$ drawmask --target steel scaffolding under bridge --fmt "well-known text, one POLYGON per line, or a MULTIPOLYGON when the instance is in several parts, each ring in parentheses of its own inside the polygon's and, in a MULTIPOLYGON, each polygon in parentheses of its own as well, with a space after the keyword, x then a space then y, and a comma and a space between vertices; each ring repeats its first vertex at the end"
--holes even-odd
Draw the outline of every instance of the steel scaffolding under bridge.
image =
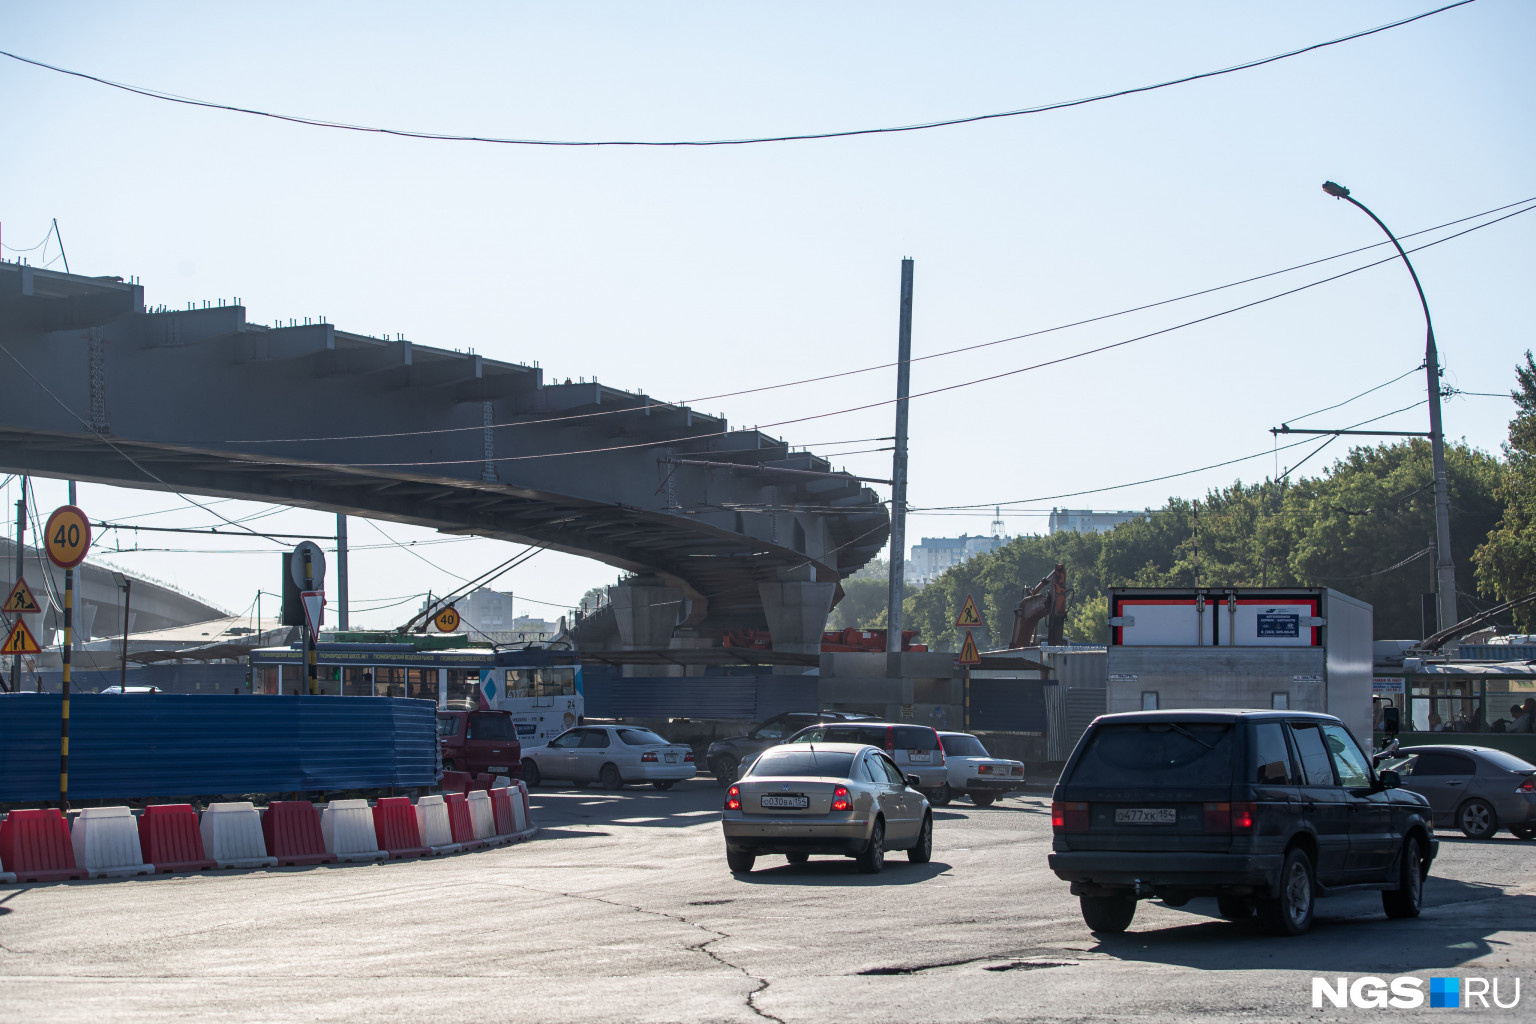
POLYGON ((778 650, 817 651, 827 610, 841 595, 839 581, 881 551, 889 535, 889 513, 876 492, 821 459, 753 430, 729 430, 725 420, 595 383, 546 383, 539 367, 494 361, 481 355, 350 334, 324 322, 274 328, 248 323, 239 303, 187 310, 147 309, 140 284, 0 263, 0 375, 0 466, 9 472, 279 503, 549 547, 641 574, 613 592, 614 631, 623 647, 665 648, 678 630, 706 642, 724 628, 768 627, 778 650))

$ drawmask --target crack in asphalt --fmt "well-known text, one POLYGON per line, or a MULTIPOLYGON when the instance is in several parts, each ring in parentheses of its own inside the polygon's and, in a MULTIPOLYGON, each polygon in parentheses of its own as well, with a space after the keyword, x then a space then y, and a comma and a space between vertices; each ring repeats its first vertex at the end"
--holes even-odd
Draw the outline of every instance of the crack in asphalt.
POLYGON ((587 894, 544 889, 515 883, 498 882, 504 885, 542 894, 594 902, 642 914, 668 919, 705 933, 710 937, 701 942, 685 946, 688 951, 701 953, 713 961, 728 969, 738 972, 758 985, 745 997, 745 1007, 761 1018, 779 1024, 788 1023, 757 1005, 757 999, 772 985, 769 979, 752 973, 746 968, 729 960, 709 947, 714 943, 733 937, 728 933, 697 923, 681 915, 587 894))

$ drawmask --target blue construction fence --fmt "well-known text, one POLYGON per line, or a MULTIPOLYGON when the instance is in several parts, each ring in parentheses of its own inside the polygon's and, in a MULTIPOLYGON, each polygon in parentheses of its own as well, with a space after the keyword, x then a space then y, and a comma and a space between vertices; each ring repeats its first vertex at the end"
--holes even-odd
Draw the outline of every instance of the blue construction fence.
MULTIPOLYGON (((404 698, 160 694, 78 694, 71 698, 69 796, 80 800, 211 796, 232 794, 327 791, 434 785, 439 768, 434 702, 404 698)), ((56 801, 59 787, 61 698, 59 694, 0 693, 0 804, 56 801)))

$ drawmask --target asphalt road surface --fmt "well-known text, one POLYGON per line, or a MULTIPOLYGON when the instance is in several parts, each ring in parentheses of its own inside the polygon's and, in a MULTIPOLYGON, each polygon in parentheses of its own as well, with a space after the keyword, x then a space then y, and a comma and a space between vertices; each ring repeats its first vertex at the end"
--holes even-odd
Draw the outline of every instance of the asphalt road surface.
POLYGON ((1374 893, 1320 901, 1314 933, 1297 939, 1272 938, 1214 917, 1214 901, 1195 901, 1181 910, 1143 901, 1126 935, 1098 940, 1083 926, 1075 900, 1045 866, 1050 839, 1047 796, 1013 797, 984 810, 961 801, 937 812, 933 861, 919 867, 895 853, 880 876, 862 876, 848 859, 817 859, 800 869, 768 856, 745 878, 727 873, 718 821, 721 791, 702 778, 669 791, 534 790, 539 837, 525 844, 436 860, 53 885, 0 887, 0 1019, 7 1022, 228 1021, 462 1022, 641 1021, 1141 1021, 1432 1018, 1441 1010, 1313 1009, 1312 977, 1365 976, 1438 975, 1499 977, 1503 1000, 1520 977, 1522 1005, 1485 1016, 1529 1021, 1536 1013, 1536 845, 1506 837, 1477 844, 1445 832, 1419 920, 1388 921, 1374 893))

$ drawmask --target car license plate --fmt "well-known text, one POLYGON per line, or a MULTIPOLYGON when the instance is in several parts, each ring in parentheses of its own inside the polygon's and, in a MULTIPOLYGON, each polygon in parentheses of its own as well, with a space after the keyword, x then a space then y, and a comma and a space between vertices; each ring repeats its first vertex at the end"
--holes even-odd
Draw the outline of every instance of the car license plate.
POLYGON ((760 799, 760 805, 765 808, 807 809, 809 804, 808 796, 795 794, 786 795, 763 795, 760 799))
POLYGON ((1115 824, 1175 824, 1177 820, 1177 813, 1175 808, 1117 808, 1115 814, 1115 824))
POLYGON ((504 773, 508 771, 507 766, 495 766, 493 765, 488 767, 488 771, 492 773, 504 773))
POLYGON ((909 761, 915 763, 929 763, 932 757, 928 751, 914 751, 909 751, 909 761))
POLYGON ((664 760, 668 763, 677 763, 678 755, 674 753, 667 753, 664 760))

